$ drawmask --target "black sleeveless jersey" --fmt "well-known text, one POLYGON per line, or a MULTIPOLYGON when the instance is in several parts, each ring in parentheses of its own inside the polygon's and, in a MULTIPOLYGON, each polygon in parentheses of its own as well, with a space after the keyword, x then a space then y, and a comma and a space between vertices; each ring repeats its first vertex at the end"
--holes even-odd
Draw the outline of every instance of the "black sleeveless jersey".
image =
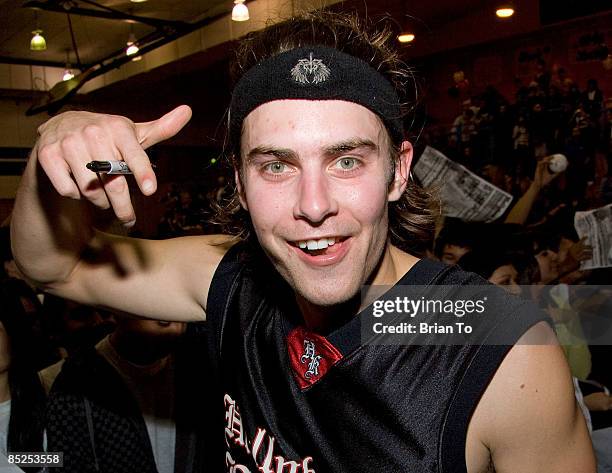
MULTIPOLYGON (((291 302, 293 295, 262 257, 247 256, 240 244, 225 255, 213 278, 209 293, 207 316, 213 336, 212 347, 213 364, 222 389, 212 407, 224 410, 224 425, 211 426, 224 441, 226 472, 279 473, 465 472, 465 443, 468 421, 481 396, 511 345, 376 345, 362 342, 359 314, 325 337, 309 332, 300 325, 297 309, 291 302), (317 361, 316 369, 309 369, 313 360, 317 361)), ((485 284, 482 279, 470 273, 429 260, 421 260, 397 283, 401 285, 450 285, 485 284)), ((512 343, 532 325, 544 318, 537 310, 512 325, 512 343)), ((504 307, 501 315, 510 314, 523 302, 504 295, 504 307)), ((491 325, 491 332, 497 330, 498 321, 491 325)))

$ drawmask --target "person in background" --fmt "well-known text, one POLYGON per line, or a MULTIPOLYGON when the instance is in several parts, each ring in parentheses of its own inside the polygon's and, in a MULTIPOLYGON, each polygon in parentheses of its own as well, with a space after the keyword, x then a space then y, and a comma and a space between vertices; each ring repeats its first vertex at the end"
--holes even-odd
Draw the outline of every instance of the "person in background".
MULTIPOLYGON (((43 452, 43 427, 45 394, 37 375, 32 350, 33 338, 24 309, 18 297, 4 284, 0 284, 0 458, 12 452, 43 452)), ((37 472, 38 468, 23 468, 27 472, 37 472)), ((6 465, 6 458, 2 458, 1 463, 6 465)))
POLYGON ((510 294, 517 295, 521 295, 521 289, 518 283, 518 272, 513 259, 512 255, 506 253, 502 250, 495 250, 489 248, 485 249, 475 249, 467 253, 458 260, 457 264, 466 271, 475 273, 494 284, 500 286, 510 294))
POLYGON ((57 353, 48 337, 42 315, 42 303, 43 295, 28 283, 14 261, 11 248, 10 235, 10 228, 6 226, 0 226, 0 259, 3 263, 0 267, 0 282, 4 287, 7 293, 12 295, 19 304, 25 317, 23 323, 28 325, 32 340, 30 348, 31 358, 37 370, 54 363, 57 359, 57 353))
POLYGON ((196 425, 200 423, 206 425, 198 414, 205 398, 203 389, 197 389, 198 383, 193 377, 196 362, 200 371, 205 360, 204 356, 187 353, 186 346, 192 345, 185 335, 186 324, 122 317, 118 317, 115 331, 100 341, 94 348, 86 349, 42 371, 40 376, 49 395, 46 430, 50 451, 64 451, 64 465, 57 473, 81 473, 96 465, 96 471, 103 473, 194 473, 203 471, 202 458, 207 447, 198 443, 201 439, 196 432, 196 425))
POLYGON ((478 245, 479 240, 478 235, 478 231, 481 227, 479 224, 467 223, 460 220, 447 218, 444 223, 444 225, 437 237, 434 248, 434 254, 437 259, 447 264, 452 265, 457 263, 461 257, 478 245))
POLYGON ((603 92, 599 88, 597 80, 591 77, 587 82, 587 89, 582 94, 582 104, 586 113, 588 113, 595 122, 599 121, 601 115, 603 103, 603 92))
POLYGON ((49 294, 45 294, 42 310, 42 316, 46 331, 55 346, 60 358, 64 358, 83 349, 92 347, 114 329, 114 317, 106 311, 82 304, 49 294))

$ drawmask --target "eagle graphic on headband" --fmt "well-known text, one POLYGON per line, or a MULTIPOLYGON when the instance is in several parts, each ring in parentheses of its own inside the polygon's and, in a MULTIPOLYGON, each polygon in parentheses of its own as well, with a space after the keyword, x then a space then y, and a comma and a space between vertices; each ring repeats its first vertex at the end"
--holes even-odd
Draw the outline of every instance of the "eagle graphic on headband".
POLYGON ((291 76, 294 81, 301 84, 318 84, 326 81, 330 77, 331 73, 330 69, 325 65, 321 59, 314 59, 312 51, 307 58, 300 59, 297 63, 291 70, 291 76))

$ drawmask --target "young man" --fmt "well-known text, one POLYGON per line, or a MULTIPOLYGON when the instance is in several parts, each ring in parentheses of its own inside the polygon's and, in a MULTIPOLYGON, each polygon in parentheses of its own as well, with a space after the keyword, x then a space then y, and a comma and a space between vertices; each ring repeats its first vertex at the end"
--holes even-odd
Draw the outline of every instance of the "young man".
POLYGON ((200 376, 195 379, 194 363, 198 364, 199 372, 204 370, 205 351, 200 346, 195 353, 191 336, 185 333, 186 324, 119 317, 116 330, 94 346, 86 347, 68 358, 43 370, 39 374, 48 395, 45 430, 48 451, 65 451, 62 473, 83 473, 97 463, 101 471, 131 473, 192 473, 199 470, 207 450, 198 440, 197 430, 201 429, 202 393, 204 379, 200 376))
MULTIPOLYGON (((182 106, 154 122, 135 124, 125 118, 73 112, 54 117, 42 127, 20 189, 13 218, 14 253, 23 272, 50 291, 72 299, 148 317, 187 321, 208 319, 214 338, 211 348, 223 393, 211 408, 224 410, 225 426, 212 426, 225 441, 225 469, 231 472, 466 471, 471 472, 592 472, 594 464, 585 424, 576 407, 570 377, 561 349, 551 343, 543 346, 400 345, 382 346, 361 339, 359 290, 364 285, 463 284, 476 281, 460 271, 415 257, 429 238, 433 220, 426 194, 408 179, 413 147, 405 140, 398 89, 403 76, 399 60, 380 34, 370 34, 346 16, 310 15, 267 28, 245 39, 238 62, 239 78, 230 107, 229 135, 236 180, 236 197, 225 210, 243 242, 234 246, 227 238, 216 236, 149 241, 113 237, 93 231, 92 207, 113 208, 117 217, 128 224, 135 219, 124 177, 102 176, 101 182, 84 166, 91 160, 125 160, 143 193, 150 196, 155 190, 155 176, 143 149, 177 133, 190 117, 190 109, 182 106)), ((536 317, 524 323, 512 342, 529 329, 528 335, 550 338, 550 329, 536 317)))

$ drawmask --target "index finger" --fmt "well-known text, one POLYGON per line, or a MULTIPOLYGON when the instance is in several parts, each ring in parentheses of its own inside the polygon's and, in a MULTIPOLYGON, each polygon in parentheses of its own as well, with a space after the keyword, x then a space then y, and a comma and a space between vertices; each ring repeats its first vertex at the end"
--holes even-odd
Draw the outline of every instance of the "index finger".
POLYGON ((128 129, 122 129, 118 131, 116 145, 118 151, 128 165, 134 176, 136 182, 143 194, 150 195, 156 191, 157 186, 156 177, 147 154, 138 140, 134 132, 128 129))

